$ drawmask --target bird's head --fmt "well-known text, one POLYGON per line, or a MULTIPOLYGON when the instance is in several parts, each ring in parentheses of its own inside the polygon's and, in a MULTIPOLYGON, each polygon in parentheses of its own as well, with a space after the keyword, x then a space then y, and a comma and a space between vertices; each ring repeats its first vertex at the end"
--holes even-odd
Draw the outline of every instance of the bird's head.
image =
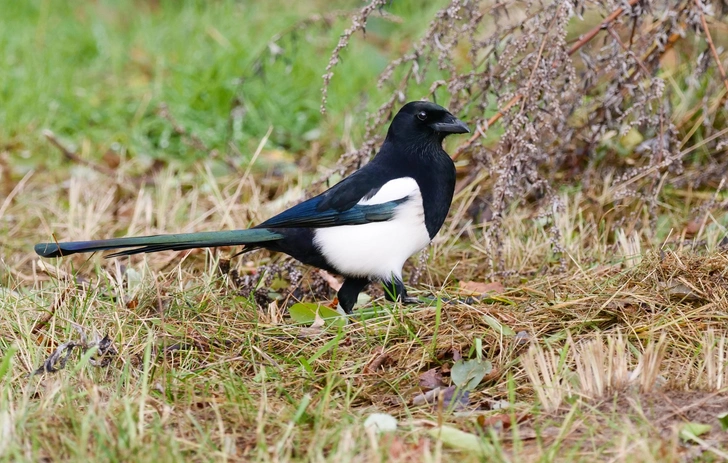
POLYGON ((434 103, 423 101, 412 101, 403 106, 394 118, 389 128, 388 137, 394 137, 399 138, 404 136, 412 138, 435 138, 441 141, 450 134, 469 133, 470 131, 466 124, 451 114, 448 110, 434 103))

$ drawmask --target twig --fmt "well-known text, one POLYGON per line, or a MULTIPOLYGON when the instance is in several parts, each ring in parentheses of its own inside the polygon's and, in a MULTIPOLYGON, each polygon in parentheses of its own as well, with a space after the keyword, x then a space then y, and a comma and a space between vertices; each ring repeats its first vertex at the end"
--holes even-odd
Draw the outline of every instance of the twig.
MULTIPOLYGON (((474 132, 474 134, 453 153, 452 158, 456 159, 474 143, 479 138, 485 135, 485 131, 496 122, 504 116, 506 112, 519 102, 525 96, 521 93, 518 93, 502 108, 497 111, 487 122, 485 126, 478 126, 474 132)), ((624 8, 620 7, 615 10, 597 26, 584 35, 569 49, 568 54, 570 57, 596 36, 600 31, 608 28, 610 24, 624 13, 624 8)), ((627 3, 630 7, 642 0, 631 0, 627 3)))
POLYGON ((703 12, 702 6, 699 0, 693 0, 698 10, 701 19, 701 23, 706 37, 706 40, 719 70, 720 75, 724 85, 728 92, 728 77, 726 76, 726 72, 722 64, 718 53, 713 42, 708 26, 707 21, 703 12))
POLYGON ((43 134, 54 146, 60 150, 66 159, 74 163, 86 166, 114 180, 115 184, 128 191, 135 192, 135 188, 147 183, 164 164, 160 160, 155 160, 151 167, 145 173, 140 176, 134 177, 130 177, 122 173, 96 163, 83 159, 64 145, 56 136, 52 131, 45 129, 43 134))
POLYGON ((31 330, 31 334, 36 334, 44 327, 45 327, 52 318, 58 309, 65 300, 70 292, 71 286, 67 286, 61 293, 54 301, 51 305, 47 313, 37 320, 31 330))
POLYGON ((607 28, 607 30, 616 42, 621 46, 624 51, 632 56, 646 77, 650 76, 650 71, 646 67, 642 60, 637 57, 634 53, 620 38, 610 25, 607 28))
MULTIPOLYGON (((526 87, 526 91, 522 94, 529 94, 533 83, 533 79, 540 64, 543 57, 543 53, 546 45, 548 34, 553 28, 564 4, 560 4, 558 9, 555 13, 547 29, 547 31, 544 35, 539 48, 537 58, 534 64, 528 79, 526 87)), ((523 106, 520 108, 519 115, 523 112, 524 107, 523 106)))
MULTIPOLYGON (((615 10, 597 26, 579 39, 571 48, 567 54, 572 55, 597 35, 602 30, 606 29, 610 24, 624 13, 624 7, 620 7, 615 10)), ((631 7, 637 4, 640 0, 630 0, 627 4, 631 7)))
POLYGON ((66 159, 72 162, 89 167, 105 175, 115 179, 116 175, 115 171, 109 168, 84 159, 77 155, 63 144, 60 141, 51 130, 45 129, 42 133, 50 142, 53 145, 60 150, 66 159))
POLYGON ((79 332, 81 338, 81 342, 69 341, 60 345, 56 349, 43 363, 40 367, 27 375, 30 377, 41 374, 57 372, 65 367, 71 355, 75 349, 79 349, 84 353, 96 346, 97 352, 87 359, 90 365, 98 367, 106 367, 110 364, 112 359, 119 354, 112 341, 107 334, 102 339, 95 335, 95 339, 89 343, 82 327, 72 322, 72 326, 79 332))
POLYGON ((371 0, 371 2, 363 7, 358 14, 353 17, 351 26, 342 33, 336 46, 331 55, 323 76, 323 85, 321 90, 322 96, 320 110, 321 114, 325 114, 327 101, 329 84, 334 74, 333 68, 341 61, 340 53, 347 46, 353 34, 360 30, 365 31, 366 25, 370 14, 376 10, 382 8, 387 2, 387 0, 371 0))

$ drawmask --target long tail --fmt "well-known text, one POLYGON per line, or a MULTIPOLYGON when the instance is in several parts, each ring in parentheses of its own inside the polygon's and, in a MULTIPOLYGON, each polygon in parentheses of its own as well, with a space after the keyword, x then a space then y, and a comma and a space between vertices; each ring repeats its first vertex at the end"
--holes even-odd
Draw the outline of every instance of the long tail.
POLYGON ((65 256, 71 254, 130 248, 110 255, 108 257, 120 256, 169 250, 181 250, 222 246, 251 245, 273 241, 283 238, 283 235, 268 229, 247 229, 239 230, 146 236, 144 237, 131 237, 102 240, 55 243, 40 243, 34 246, 35 251, 39 256, 47 258, 65 256))

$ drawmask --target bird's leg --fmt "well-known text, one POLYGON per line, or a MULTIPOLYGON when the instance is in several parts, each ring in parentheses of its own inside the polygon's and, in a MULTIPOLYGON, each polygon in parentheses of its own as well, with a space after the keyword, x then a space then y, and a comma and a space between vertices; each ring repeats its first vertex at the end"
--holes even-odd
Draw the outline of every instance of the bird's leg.
POLYGON ((393 302, 399 300, 405 304, 414 304, 420 301, 416 298, 407 296, 406 289, 403 282, 398 278, 394 277, 391 281, 384 281, 383 283, 386 300, 393 302))
POLYGON ((357 301, 359 293, 367 286, 369 282, 368 278, 357 278, 347 277, 344 282, 337 295, 339 303, 339 307, 347 314, 351 314, 353 308, 357 301))

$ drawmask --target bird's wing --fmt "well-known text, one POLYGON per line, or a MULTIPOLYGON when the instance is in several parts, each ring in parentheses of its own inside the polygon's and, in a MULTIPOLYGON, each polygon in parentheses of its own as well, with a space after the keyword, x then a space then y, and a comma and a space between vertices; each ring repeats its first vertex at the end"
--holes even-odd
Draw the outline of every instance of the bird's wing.
POLYGON ((317 205, 317 209, 322 212, 331 209, 341 212, 349 209, 353 207, 363 200, 376 194, 381 187, 392 179, 388 172, 378 167, 377 163, 374 161, 343 180, 325 192, 319 195, 320 201, 317 205))
POLYGON ((260 224, 255 228, 282 228, 305 227, 315 228, 348 225, 359 225, 374 222, 386 221, 393 218, 397 206, 408 200, 413 193, 418 192, 418 186, 414 179, 407 177, 386 181, 368 182, 368 188, 361 188, 367 183, 361 182, 351 182, 352 176, 321 195, 317 196, 295 206, 260 224))

